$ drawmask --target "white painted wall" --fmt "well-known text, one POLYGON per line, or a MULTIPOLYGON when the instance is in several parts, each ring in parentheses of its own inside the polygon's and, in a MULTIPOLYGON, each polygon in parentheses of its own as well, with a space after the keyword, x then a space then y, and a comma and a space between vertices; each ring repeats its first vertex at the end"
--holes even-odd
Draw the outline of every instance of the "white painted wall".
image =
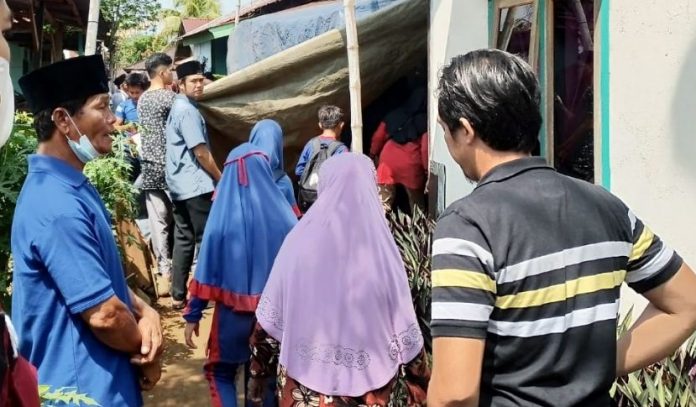
MULTIPOLYGON (((633 0, 610 0, 610 140, 611 190, 626 202, 641 219, 658 235, 685 258, 692 266, 696 266, 696 246, 693 232, 696 228, 696 0, 650 1, 638 8, 633 0)), ((621 306, 624 312, 639 296, 627 291, 621 306)), ((645 301, 639 300, 637 304, 642 305, 645 301)))
POLYGON ((431 0, 431 13, 429 47, 429 72, 430 102, 429 127, 431 160, 445 164, 446 168, 445 201, 447 205, 471 192, 474 186, 465 179, 461 170, 449 154, 444 139, 444 134, 437 122, 437 103, 436 94, 439 71, 452 57, 477 49, 488 47, 488 0, 431 0))

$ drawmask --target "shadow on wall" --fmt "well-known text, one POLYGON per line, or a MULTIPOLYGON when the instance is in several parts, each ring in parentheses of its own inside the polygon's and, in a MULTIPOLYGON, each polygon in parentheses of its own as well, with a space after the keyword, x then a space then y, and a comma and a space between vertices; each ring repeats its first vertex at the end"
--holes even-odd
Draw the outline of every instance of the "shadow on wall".
POLYGON ((689 176, 696 177, 696 55, 696 31, 694 31, 695 35, 690 45, 677 80, 678 85, 672 103, 671 130, 675 139, 673 155, 676 162, 686 170, 689 176))

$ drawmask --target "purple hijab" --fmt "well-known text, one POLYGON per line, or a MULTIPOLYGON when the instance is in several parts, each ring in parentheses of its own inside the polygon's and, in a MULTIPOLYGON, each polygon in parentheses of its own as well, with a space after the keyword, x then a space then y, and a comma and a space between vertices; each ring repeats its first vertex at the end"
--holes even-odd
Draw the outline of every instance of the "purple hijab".
POLYGON ((271 336, 281 342, 280 363, 287 369, 288 375, 310 389, 326 395, 355 397, 380 388, 389 383, 396 375, 400 366, 414 359, 423 348, 423 338, 417 322, 406 274, 399 252, 388 227, 378 196, 374 166, 366 156, 355 154, 341 154, 328 159, 321 167, 317 201, 286 238, 276 259, 256 313, 260 324, 271 336))

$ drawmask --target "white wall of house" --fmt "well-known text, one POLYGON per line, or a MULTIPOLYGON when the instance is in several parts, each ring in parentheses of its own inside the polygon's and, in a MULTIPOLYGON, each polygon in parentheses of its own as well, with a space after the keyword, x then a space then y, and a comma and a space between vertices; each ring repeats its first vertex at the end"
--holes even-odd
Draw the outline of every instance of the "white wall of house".
MULTIPOLYGON (((674 0, 657 4, 652 7, 638 7, 630 0, 610 0, 610 131, 611 191, 621 197, 650 228, 686 259, 692 266, 696 266, 696 246, 693 232, 696 228, 696 8, 693 0, 674 0)), ((632 303, 645 304, 627 289, 622 306, 624 312, 632 303)))
POLYGON ((435 96, 439 72, 443 66, 447 64, 452 57, 477 49, 488 47, 488 0, 432 0, 430 14, 429 63, 430 110, 429 117, 429 125, 431 160, 446 165, 445 184, 445 201, 446 205, 470 193, 474 186, 465 179, 461 170, 448 153, 443 131, 437 122, 437 100, 435 96))
POLYGON ((212 50, 210 41, 200 43, 196 44, 192 44, 190 47, 192 52, 192 56, 196 59, 202 61, 204 57, 208 64, 210 64, 212 60, 212 50))

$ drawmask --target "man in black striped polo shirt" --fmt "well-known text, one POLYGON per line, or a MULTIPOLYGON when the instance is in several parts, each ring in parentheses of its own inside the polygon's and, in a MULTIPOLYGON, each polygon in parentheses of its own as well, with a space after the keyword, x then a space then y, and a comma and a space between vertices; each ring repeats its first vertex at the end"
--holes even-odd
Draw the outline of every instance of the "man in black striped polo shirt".
POLYGON ((614 378, 658 360, 675 350, 696 328, 696 277, 683 260, 644 225, 621 201, 602 188, 558 174, 540 158, 529 156, 536 144, 541 123, 539 86, 532 70, 523 60, 499 50, 481 50, 454 58, 441 74, 438 109, 449 152, 468 178, 478 183, 473 193, 449 206, 437 224, 433 246, 432 296, 433 372, 429 393, 429 406, 601 406, 610 404, 609 391, 614 378), (620 285, 625 282, 651 302, 632 330, 616 343, 620 285))

